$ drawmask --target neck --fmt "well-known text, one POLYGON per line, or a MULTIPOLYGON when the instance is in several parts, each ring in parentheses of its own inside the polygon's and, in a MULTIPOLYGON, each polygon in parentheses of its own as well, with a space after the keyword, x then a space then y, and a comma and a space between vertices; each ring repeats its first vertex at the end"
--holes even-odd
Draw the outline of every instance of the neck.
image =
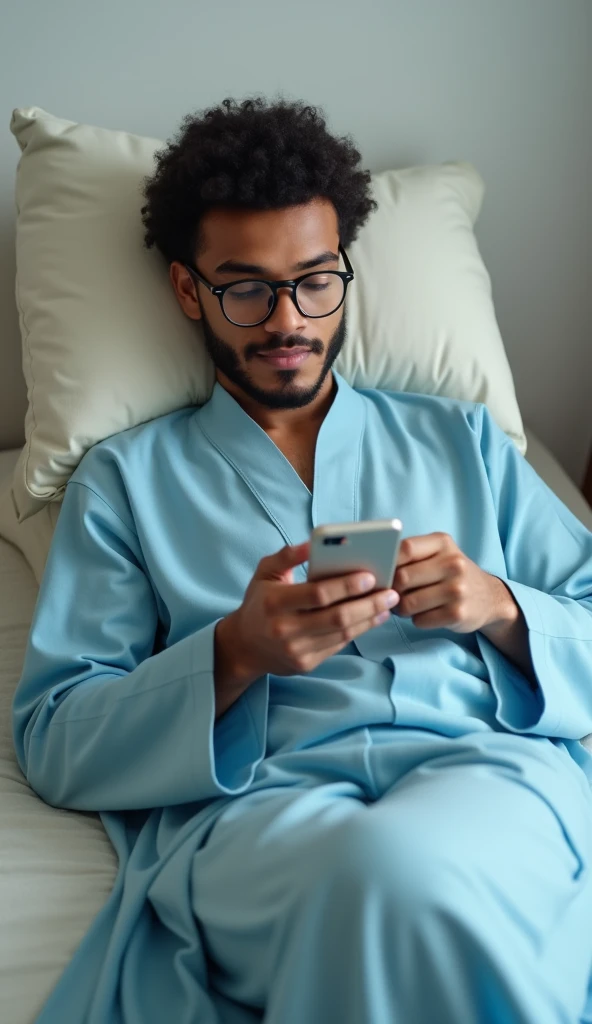
POLYGON ((301 435, 311 429, 318 430, 329 410, 337 392, 337 385, 332 372, 328 373, 319 392, 313 401, 304 407, 292 409, 271 409, 257 402, 248 396, 220 371, 216 371, 217 380, 232 396, 248 415, 269 435, 301 435))

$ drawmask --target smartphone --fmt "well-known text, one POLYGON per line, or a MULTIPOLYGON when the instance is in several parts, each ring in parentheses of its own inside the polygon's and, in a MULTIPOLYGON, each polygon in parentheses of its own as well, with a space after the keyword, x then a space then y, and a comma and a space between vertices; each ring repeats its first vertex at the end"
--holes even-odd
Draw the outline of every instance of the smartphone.
POLYGON ((366 570, 372 573, 376 579, 375 589, 388 589, 392 586, 403 527, 399 518, 322 525, 312 530, 308 569, 308 580, 315 580, 342 575, 357 571, 366 570))

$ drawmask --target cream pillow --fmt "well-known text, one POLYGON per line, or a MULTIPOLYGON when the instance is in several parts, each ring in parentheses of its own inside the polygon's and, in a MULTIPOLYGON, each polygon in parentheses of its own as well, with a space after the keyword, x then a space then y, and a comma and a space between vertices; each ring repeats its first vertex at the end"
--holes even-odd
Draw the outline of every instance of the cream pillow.
MULTIPOLYGON (((203 345, 200 324, 185 318, 172 291, 165 262, 157 251, 143 249, 141 180, 154 169, 154 152, 165 145, 158 140, 62 120, 37 107, 14 110, 10 127, 22 150, 17 173, 17 294, 29 404, 25 424, 26 443, 14 473, 13 494, 19 522, 49 503, 61 500, 67 481, 86 451, 105 437, 181 407, 206 401, 214 384, 214 369, 203 345)), ((472 231, 483 199, 484 183, 473 165, 461 162, 386 171, 372 176, 373 193, 379 205, 348 250, 356 277, 348 292, 348 333, 336 367, 353 386, 421 392, 483 402, 524 455, 526 442, 512 377, 495 316, 489 278, 472 231)))

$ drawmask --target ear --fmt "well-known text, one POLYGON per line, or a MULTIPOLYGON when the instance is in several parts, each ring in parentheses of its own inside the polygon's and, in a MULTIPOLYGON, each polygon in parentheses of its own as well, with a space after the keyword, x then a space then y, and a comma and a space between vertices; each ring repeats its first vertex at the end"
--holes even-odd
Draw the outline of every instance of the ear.
POLYGON ((177 261, 173 261, 170 265, 169 270, 169 276, 176 296, 182 309, 189 318, 197 320, 202 318, 201 304, 197 296, 197 284, 183 264, 177 261))

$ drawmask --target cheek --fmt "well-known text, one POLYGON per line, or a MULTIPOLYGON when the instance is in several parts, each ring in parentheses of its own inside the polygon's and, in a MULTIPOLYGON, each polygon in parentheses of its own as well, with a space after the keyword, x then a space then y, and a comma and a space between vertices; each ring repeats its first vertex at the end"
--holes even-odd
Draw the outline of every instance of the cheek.
POLYGON ((242 336, 239 328, 232 325, 225 317, 219 305, 218 300, 211 297, 214 301, 207 304, 207 309, 205 302, 202 306, 202 322, 204 329, 208 332, 210 336, 223 343, 230 346, 238 352, 244 348, 245 344, 245 340, 242 336))

